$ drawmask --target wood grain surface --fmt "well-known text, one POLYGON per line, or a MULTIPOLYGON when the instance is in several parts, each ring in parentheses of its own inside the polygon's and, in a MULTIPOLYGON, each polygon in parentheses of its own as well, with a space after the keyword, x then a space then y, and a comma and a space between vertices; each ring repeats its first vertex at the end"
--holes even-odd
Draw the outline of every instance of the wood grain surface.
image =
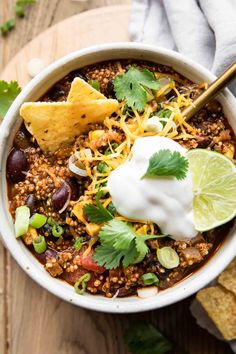
MULTIPOLYGON (((66 303, 50 294, 35 283, 22 271, 0 243, 0 354, 127 354, 128 352, 123 340, 123 330, 139 321, 149 320, 177 344, 172 354, 228 354, 232 353, 227 344, 219 341, 197 326, 189 311, 189 306, 191 298, 174 305, 155 311, 133 315, 115 315, 103 314, 82 309, 66 303)), ((36 5, 29 8, 25 19, 17 21, 17 28, 6 39, 0 38, 0 71, 3 71, 6 66, 17 52, 27 43, 40 33, 54 24, 70 16, 86 10, 108 5, 129 4, 131 0, 90 0, 86 1, 56 0, 38 0, 36 5)), ((13 7, 16 0, 0 0, 0 23, 14 14, 13 7)))

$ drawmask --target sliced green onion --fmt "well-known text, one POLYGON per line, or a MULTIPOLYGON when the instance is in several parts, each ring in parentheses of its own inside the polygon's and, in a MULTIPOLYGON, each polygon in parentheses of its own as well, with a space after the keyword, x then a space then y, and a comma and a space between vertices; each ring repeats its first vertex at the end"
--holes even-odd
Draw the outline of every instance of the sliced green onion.
POLYGON ((59 237, 64 233, 64 229, 59 225, 54 225, 52 228, 52 235, 55 237, 59 237))
POLYGON ((108 165, 107 164, 103 162, 99 162, 98 167, 97 165, 97 170, 101 173, 107 173, 108 169, 108 165))
POLYGON ((15 222, 14 226, 15 230, 15 233, 16 237, 19 237, 23 235, 28 231, 30 215, 30 208, 26 206, 21 206, 17 208, 16 207, 15 222))
POLYGON ((107 209, 113 216, 116 212, 116 209, 112 202, 108 205, 107 209))
POLYGON ((75 292, 78 294, 83 295, 85 292, 87 287, 87 283, 91 278, 91 274, 89 273, 87 273, 80 277, 80 278, 74 285, 75 292))
POLYGON ((46 216, 41 214, 36 213, 30 218, 29 222, 31 226, 37 229, 42 227, 46 222, 47 221, 47 217, 46 216))
POLYGON ((74 244, 75 249, 78 251, 81 249, 82 245, 82 238, 77 238, 74 244))
POLYGON ((163 267, 167 269, 170 269, 178 267, 179 263, 179 257, 177 253, 173 248, 169 247, 164 247, 157 250, 157 256, 158 260, 163 267))
POLYGON ((36 253, 40 254, 45 252, 47 248, 47 243, 46 245, 45 237, 41 235, 40 235, 34 239, 33 242, 33 246, 36 253))
POLYGON ((160 118, 169 118, 171 116, 172 112, 171 110, 167 109, 162 109, 157 112, 157 116, 160 118))
POLYGON ((50 226, 58 225, 57 224, 55 221, 52 217, 48 217, 47 222, 50 226))
POLYGON ((159 280, 157 276, 153 273, 146 273, 141 276, 141 279, 146 287, 147 286, 154 284, 157 285, 159 284, 159 280))
MULTIPOLYGON (((109 147, 105 150, 104 155, 106 155, 106 156, 111 154, 112 152, 110 148, 111 147, 109 147)), ((118 143, 112 143, 111 146, 114 151, 119 145, 118 143)))
POLYGON ((89 83, 92 87, 98 91, 100 91, 100 84, 98 80, 90 80, 89 83))
POLYGON ((86 238, 84 237, 78 237, 75 241, 74 246, 77 251, 79 251, 81 248, 83 243, 86 242, 86 238))

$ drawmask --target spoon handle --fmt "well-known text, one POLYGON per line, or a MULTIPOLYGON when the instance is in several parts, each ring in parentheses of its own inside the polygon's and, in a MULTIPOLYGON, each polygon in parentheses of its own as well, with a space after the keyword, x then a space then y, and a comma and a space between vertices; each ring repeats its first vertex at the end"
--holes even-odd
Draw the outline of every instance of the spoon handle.
POLYGON ((193 101, 191 105, 185 108, 182 112, 182 113, 185 118, 185 120, 188 120, 195 114, 207 103, 222 89, 233 79, 236 77, 236 61, 213 82, 210 85, 204 92, 193 101))

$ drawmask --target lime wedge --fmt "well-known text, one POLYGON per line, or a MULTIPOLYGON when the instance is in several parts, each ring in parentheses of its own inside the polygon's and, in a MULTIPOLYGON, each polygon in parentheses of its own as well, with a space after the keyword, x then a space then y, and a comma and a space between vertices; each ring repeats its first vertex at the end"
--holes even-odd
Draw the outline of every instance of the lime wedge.
POLYGON ((236 168, 233 162, 223 155, 219 153, 203 149, 193 149, 188 152, 187 156, 189 160, 189 168, 193 178, 194 200, 194 216, 196 229, 200 231, 205 231, 214 228, 227 222, 233 218, 236 214, 236 168))

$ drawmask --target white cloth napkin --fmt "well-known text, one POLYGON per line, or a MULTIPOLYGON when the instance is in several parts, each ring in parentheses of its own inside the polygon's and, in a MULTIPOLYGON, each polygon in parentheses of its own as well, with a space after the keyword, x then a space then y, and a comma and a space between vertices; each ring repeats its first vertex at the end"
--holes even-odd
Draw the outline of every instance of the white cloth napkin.
POLYGON ((160 46, 170 49, 176 50, 198 62, 209 69, 214 73, 218 75, 233 62, 236 61, 236 0, 133 0, 130 24, 130 33, 133 41, 143 42, 160 46))

